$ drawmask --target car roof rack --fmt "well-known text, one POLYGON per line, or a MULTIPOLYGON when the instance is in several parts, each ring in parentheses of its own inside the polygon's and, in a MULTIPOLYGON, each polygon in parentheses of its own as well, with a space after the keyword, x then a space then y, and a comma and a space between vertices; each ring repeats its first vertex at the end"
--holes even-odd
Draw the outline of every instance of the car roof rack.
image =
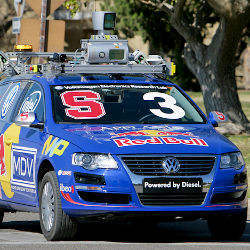
POLYGON ((137 50, 129 54, 128 41, 119 39, 117 35, 110 35, 110 30, 114 29, 115 25, 116 13, 100 11, 98 12, 94 12, 92 17, 94 29, 98 31, 98 35, 92 35, 90 39, 85 39, 81 40, 81 48, 74 52, 55 53, 47 52, 31 52, 33 46, 29 45, 15 45, 15 52, 5 52, 0 51, 0 67, 3 74, 10 76, 16 75, 33 74, 41 74, 45 76, 56 76, 60 74, 139 74, 162 74, 166 76, 172 76, 175 72, 175 65, 170 59, 166 62, 160 55, 149 55, 147 58, 141 51, 137 50), (38 58, 35 63, 33 58, 38 58))

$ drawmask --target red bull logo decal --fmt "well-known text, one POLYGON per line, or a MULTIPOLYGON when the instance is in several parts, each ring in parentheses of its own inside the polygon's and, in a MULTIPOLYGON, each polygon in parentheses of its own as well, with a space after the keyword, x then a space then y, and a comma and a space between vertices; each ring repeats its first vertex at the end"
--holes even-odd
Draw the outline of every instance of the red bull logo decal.
POLYGON ((162 144, 181 144, 195 146, 206 146, 207 148, 208 144, 205 141, 205 140, 197 138, 183 139, 179 139, 171 137, 164 137, 160 138, 154 137, 152 137, 148 139, 137 139, 133 140, 125 138, 119 139, 115 139, 113 140, 116 144, 118 147, 131 146, 135 146, 149 144, 155 144, 153 145, 162 144))

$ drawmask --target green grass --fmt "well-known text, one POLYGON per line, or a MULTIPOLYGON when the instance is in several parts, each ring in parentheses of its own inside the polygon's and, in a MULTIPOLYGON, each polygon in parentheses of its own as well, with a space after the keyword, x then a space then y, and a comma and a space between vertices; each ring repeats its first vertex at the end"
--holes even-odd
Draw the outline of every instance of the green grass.
MULTIPOLYGON (((231 140, 234 144, 238 146, 238 147, 241 151, 244 157, 244 159, 248 168, 248 183, 250 183, 250 135, 246 134, 241 134, 243 135, 233 135, 227 136, 229 140, 231 140)), ((250 120, 250 91, 245 91, 241 90, 240 92, 239 90, 239 96, 242 106, 244 112, 249 120, 250 120)), ((205 110, 202 95, 200 92, 187 92, 190 96, 199 106, 204 112, 205 114, 205 110)), ((250 191, 249 189, 248 196, 250 199, 250 191)))

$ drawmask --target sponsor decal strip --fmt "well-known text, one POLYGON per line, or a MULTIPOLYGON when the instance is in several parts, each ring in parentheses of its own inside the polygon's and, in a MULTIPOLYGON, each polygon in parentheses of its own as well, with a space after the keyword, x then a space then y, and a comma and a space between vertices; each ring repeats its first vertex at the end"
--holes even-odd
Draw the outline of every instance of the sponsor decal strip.
POLYGON ((113 136, 111 137, 116 137, 133 136, 152 136, 156 137, 171 136, 191 136, 196 137, 190 132, 184 132, 186 133, 178 132, 165 131, 155 130, 141 130, 139 131, 133 131, 120 133, 114 134, 116 133, 109 133, 113 136))
POLYGON ((12 184, 12 191, 19 191, 24 192, 31 193, 35 194, 36 193, 36 189, 30 188, 19 186, 13 186, 12 184))
POLYGON ((139 85, 128 84, 122 85, 103 84, 99 85, 98 83, 98 86, 94 85, 82 85, 58 86, 54 87, 57 89, 65 89, 69 90, 74 89, 96 89, 97 87, 100 88, 115 88, 119 89, 128 88, 134 89, 133 88, 139 89, 137 88, 150 89, 156 89, 171 90, 171 87, 163 86, 162 86, 154 85, 156 86, 144 85, 143 86, 139 85))
POLYGON ((158 138, 156 137, 152 137, 148 139, 137 139, 133 140, 125 138, 119 139, 113 139, 114 143, 115 142, 118 147, 131 146, 141 145, 150 144, 168 144, 181 144, 195 146, 206 146, 207 148, 208 144, 204 141, 206 140, 196 138, 184 139, 179 139, 171 137, 166 137, 158 138))

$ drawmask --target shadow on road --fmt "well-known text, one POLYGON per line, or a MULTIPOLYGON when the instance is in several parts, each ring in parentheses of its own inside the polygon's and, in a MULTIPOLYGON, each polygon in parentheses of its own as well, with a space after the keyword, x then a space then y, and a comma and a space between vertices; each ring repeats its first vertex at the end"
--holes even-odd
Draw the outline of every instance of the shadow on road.
MULTIPOLYGON (((157 225, 151 225, 146 223, 146 222, 139 225, 127 225, 115 224, 111 225, 103 224, 91 224, 81 225, 77 238, 77 240, 98 241, 120 242, 135 243, 160 243, 183 242, 215 242, 210 238, 210 233, 208 229, 206 221, 200 220, 190 222, 177 222, 161 223, 157 225)), ((246 229, 244 234, 240 242, 250 242, 250 221, 248 221, 246 229)))
POLYGON ((3 222, 1 226, 1 230, 7 229, 12 230, 24 231, 28 232, 41 233, 40 224, 40 222, 38 221, 11 221, 7 222, 3 222))
MULTIPOLYGON (((210 234, 206 222, 206 221, 200 220, 190 222, 180 222, 160 223, 156 225, 144 223, 138 224, 121 224, 99 223, 91 223, 81 224, 79 228, 78 233, 75 239, 77 241, 99 241, 114 242, 137 243, 155 243, 188 242, 215 242, 210 238, 210 234)), ((36 220, 32 221, 14 221, 4 222, 1 227, 1 231, 8 230, 14 230, 28 232, 41 233, 39 221, 36 220)), ((240 242, 250 242, 250 220, 248 220, 247 226, 244 234, 240 242)))

